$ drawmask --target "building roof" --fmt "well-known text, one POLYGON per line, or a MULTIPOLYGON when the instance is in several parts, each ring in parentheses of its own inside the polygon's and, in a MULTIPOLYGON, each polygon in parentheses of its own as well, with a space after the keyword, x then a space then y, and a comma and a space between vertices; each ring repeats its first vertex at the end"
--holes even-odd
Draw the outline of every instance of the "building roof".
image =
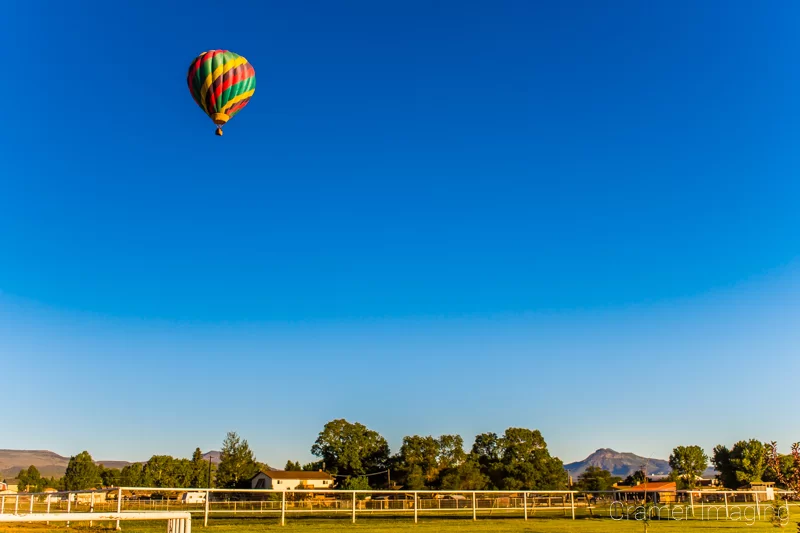
POLYGON ((634 486, 626 487, 621 487, 617 490, 621 492, 668 492, 677 490, 676 482, 673 481, 669 482, 649 482, 634 486))
POLYGON ((274 470, 272 471, 262 471, 257 474, 263 474, 271 479, 282 480, 288 479, 291 480, 332 480, 332 476, 326 472, 316 471, 292 471, 274 470))

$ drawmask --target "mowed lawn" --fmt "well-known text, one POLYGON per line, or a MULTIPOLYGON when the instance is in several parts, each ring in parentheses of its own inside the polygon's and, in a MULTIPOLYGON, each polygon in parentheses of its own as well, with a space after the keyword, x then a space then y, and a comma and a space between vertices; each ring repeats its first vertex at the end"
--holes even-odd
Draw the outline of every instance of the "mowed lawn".
MULTIPOLYGON (((644 533, 643 523, 634 521, 614 521, 608 518, 571 520, 562 518, 536 518, 526 521, 515 518, 494 519, 484 518, 474 522, 470 518, 453 519, 421 518, 418 524, 403 518, 384 519, 380 518, 359 519, 354 525, 347 519, 294 518, 281 527, 275 519, 254 518, 250 519, 214 519, 206 529, 202 525, 202 520, 193 520, 193 529, 197 532, 220 533, 277 531, 318 533, 325 531, 363 533, 403 533, 408 532, 431 533, 467 532, 572 533, 644 533)), ((783 528, 777 528, 767 521, 758 521, 751 525, 741 521, 650 521, 649 533, 724 533, 760 531, 800 533, 796 516, 783 528)), ((0 524, 0 532, 17 533, 35 533, 47 531, 99 531, 109 531, 101 527, 90 528, 80 524, 73 524, 71 528, 30 524, 0 524)), ((124 522, 121 530, 132 533, 162 533, 166 531, 166 521, 153 522, 124 522)))

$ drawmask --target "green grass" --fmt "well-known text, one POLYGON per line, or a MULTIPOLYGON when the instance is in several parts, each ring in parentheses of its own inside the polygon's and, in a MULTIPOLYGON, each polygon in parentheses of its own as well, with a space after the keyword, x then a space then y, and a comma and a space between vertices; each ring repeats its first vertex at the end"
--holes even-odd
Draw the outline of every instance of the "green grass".
MULTIPOLYGON (((214 518, 206 529, 202 525, 202 518, 193 520, 193 529, 198 533, 223 533, 267 531, 280 531, 310 533, 318 533, 327 531, 361 533, 444 533, 470 531, 474 532, 549 533, 644 533, 643 523, 634 521, 614 521, 607 518, 595 519, 535 518, 525 521, 519 518, 480 517, 474 523, 469 516, 454 519, 450 518, 420 517, 419 524, 414 524, 411 516, 399 518, 359 517, 354 525, 347 516, 328 518, 294 517, 288 516, 286 526, 280 526, 276 517, 259 517, 230 519, 214 518)), ((769 521, 758 521, 749 526, 743 521, 650 521, 649 533, 716 533, 753 532, 798 533, 798 518, 793 516, 785 528, 775 528, 769 521)), ((97 533, 108 530, 101 527, 90 528, 77 523, 70 528, 30 524, 8 525, 0 524, 0 533, 38 533, 46 531, 97 533)), ((166 521, 123 523, 123 531, 129 533, 163 533, 166 529, 166 521)))

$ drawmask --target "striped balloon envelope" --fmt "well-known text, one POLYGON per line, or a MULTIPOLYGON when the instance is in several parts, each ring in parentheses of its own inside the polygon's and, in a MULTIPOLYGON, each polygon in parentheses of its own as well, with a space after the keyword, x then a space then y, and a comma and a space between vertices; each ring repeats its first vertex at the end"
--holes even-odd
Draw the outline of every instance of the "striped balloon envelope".
POLYGON ((212 50, 202 53, 193 60, 188 70, 187 81, 190 92, 194 100, 217 126, 216 134, 221 136, 223 125, 246 106, 255 91, 255 70, 245 58, 235 53, 225 50, 212 50))

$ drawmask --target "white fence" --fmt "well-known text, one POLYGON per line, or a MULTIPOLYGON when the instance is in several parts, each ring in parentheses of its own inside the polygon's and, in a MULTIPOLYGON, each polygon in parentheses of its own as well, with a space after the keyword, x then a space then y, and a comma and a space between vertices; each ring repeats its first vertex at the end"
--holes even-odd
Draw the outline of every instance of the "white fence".
POLYGON ((88 522, 92 524, 96 521, 100 522, 105 521, 115 522, 119 530, 119 521, 144 521, 167 520, 166 529, 167 533, 191 533, 191 514, 187 512, 156 512, 134 513, 130 512, 122 513, 100 513, 91 512, 87 513, 37 513, 15 514, 0 514, 0 523, 14 522, 19 523, 29 523, 44 522, 48 524, 52 522, 66 522, 68 526, 72 522, 88 522))
MULTIPOLYGON (((585 517, 605 517, 617 519, 622 511, 628 514, 642 502, 644 495, 661 510, 667 509, 666 517, 676 519, 675 511, 681 509, 680 519, 706 519, 715 512, 716 519, 730 519, 743 509, 760 520, 767 520, 777 507, 769 498, 776 497, 788 514, 790 506, 796 506, 794 494, 786 491, 733 491, 699 490, 662 493, 651 492, 635 494, 618 491, 595 492, 573 491, 414 491, 309 489, 284 491, 237 489, 197 489, 150 487, 120 487, 94 491, 0 494, 0 515, 25 516, 55 514, 73 514, 75 520, 86 520, 86 513, 149 514, 171 512, 202 514, 204 526, 212 517, 262 516, 275 518, 284 525, 288 515, 311 517, 346 515, 354 523, 357 517, 412 517, 416 523, 420 517, 471 517, 473 521, 481 517, 514 517, 526 520, 539 516, 560 516, 570 519, 585 517)), ((660 520, 665 513, 653 515, 660 520)), ((118 527, 120 518, 115 518, 118 527)))

